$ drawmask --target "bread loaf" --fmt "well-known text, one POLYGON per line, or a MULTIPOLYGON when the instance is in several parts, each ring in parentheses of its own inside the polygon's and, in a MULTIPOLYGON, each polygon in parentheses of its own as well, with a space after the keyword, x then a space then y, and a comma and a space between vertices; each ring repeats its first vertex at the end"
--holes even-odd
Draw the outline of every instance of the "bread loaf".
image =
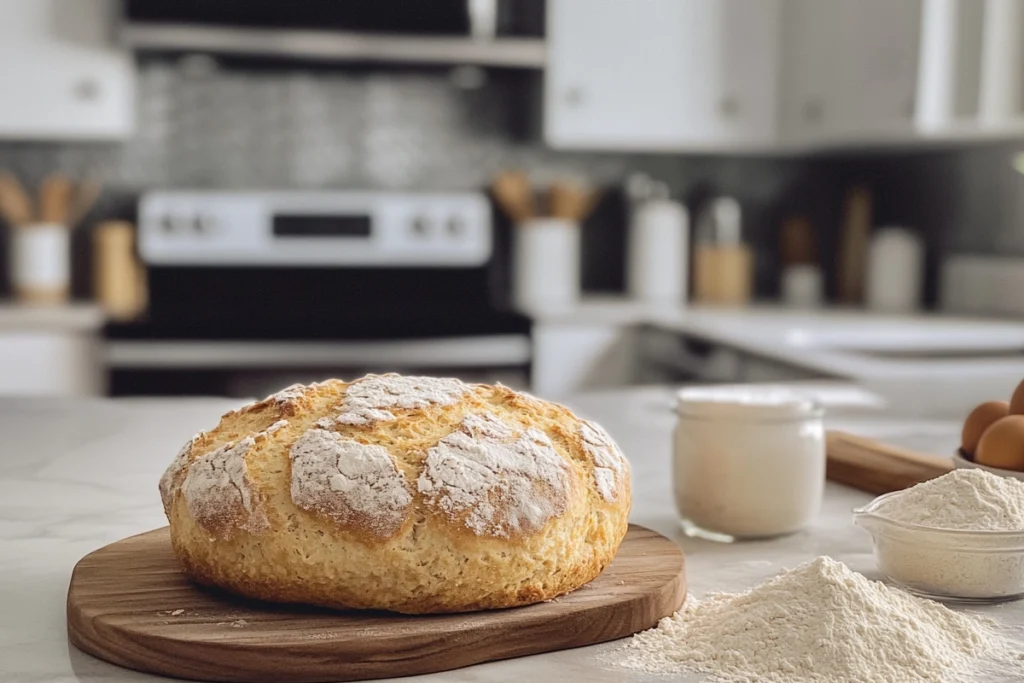
POLYGON ((467 611, 525 605, 562 595, 594 579, 610 563, 626 531, 630 500, 630 467, 609 435, 596 424, 578 418, 567 408, 500 386, 464 384, 458 380, 374 374, 348 384, 337 379, 307 386, 297 385, 225 415, 214 429, 196 436, 185 445, 159 481, 174 550, 188 575, 199 582, 263 600, 416 613, 467 611))

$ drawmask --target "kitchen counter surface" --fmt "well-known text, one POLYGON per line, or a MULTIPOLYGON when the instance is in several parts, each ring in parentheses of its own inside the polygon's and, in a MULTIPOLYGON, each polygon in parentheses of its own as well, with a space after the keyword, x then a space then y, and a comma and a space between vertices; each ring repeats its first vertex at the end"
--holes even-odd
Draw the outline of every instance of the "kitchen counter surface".
POLYGON ((43 305, 34 306, 9 303, 0 303, 0 332, 52 330, 88 332, 98 332, 106 319, 100 308, 92 304, 82 303, 49 306, 43 305))
POLYGON ((1024 322, 954 316, 929 313, 887 314, 854 308, 833 307, 803 310, 759 303, 744 307, 684 306, 660 306, 618 297, 594 296, 583 299, 578 307, 568 311, 531 314, 537 323, 558 326, 605 326, 646 329, 674 335, 791 368, 801 373, 858 382, 896 401, 951 393, 950 387, 956 387, 958 395, 943 402, 955 412, 1012 391, 1024 375, 1024 322))
MULTIPOLYGON (((239 402, 211 399, 120 401, 0 400, 0 433, 5 434, 0 483, 0 673, 0 683, 61 682, 119 683, 160 679, 115 667, 78 652, 66 642, 64 604, 71 569, 83 555, 108 543, 165 524, 155 482, 182 443, 239 402)), ((829 483, 824 513, 811 530, 777 540, 724 545, 684 537, 678 529, 670 487, 671 392, 663 387, 602 392, 568 402, 582 414, 603 423, 633 462, 634 490, 633 522, 651 527, 680 543, 687 553, 689 588, 698 597, 710 590, 742 590, 784 569, 824 553, 876 578, 868 537, 850 524, 850 509, 871 499, 869 495, 829 483)), ((601 660, 619 644, 610 644, 498 662, 406 681, 546 681, 587 680, 595 683, 665 680, 616 669, 601 660)), ((869 435, 877 434, 913 447, 948 453, 956 441, 956 422, 939 420, 900 421, 868 408, 834 414, 830 425, 869 435)), ((982 609, 1002 622, 1024 628, 1024 602, 982 609)))
POLYGON ((714 342, 834 376, 860 380, 885 377, 919 376, 923 371, 955 374, 966 377, 987 366, 1024 368, 1024 324, 1011 322, 920 314, 886 315, 861 310, 836 308, 802 312, 778 307, 725 308, 649 309, 641 323, 660 329, 674 331, 705 341, 714 342), (955 365, 944 361, 950 356, 958 357, 955 365))
POLYGON ((584 299, 578 307, 567 311, 530 314, 536 322, 569 325, 604 324, 626 326, 646 326, 680 333, 703 341, 714 342, 835 376, 856 379, 890 374, 895 364, 887 361, 899 356, 904 374, 918 374, 909 360, 921 367, 946 369, 948 364, 934 364, 933 357, 951 354, 969 362, 958 372, 970 373, 972 358, 961 357, 988 355, 978 363, 1006 362, 1008 355, 1020 367, 1024 367, 1024 324, 1019 322, 924 313, 886 314, 855 308, 833 307, 803 310, 774 305, 756 304, 741 307, 689 306, 662 306, 620 298, 595 296, 584 299))

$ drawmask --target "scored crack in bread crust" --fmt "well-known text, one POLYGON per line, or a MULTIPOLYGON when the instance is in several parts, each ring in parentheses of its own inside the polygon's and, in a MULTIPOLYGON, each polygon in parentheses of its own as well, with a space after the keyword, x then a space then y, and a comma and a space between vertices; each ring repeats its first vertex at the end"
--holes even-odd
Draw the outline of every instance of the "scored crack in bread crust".
POLYGON ((225 415, 214 429, 197 435, 182 448, 160 480, 160 492, 170 525, 173 548, 187 573, 197 581, 263 600, 416 613, 467 611, 524 605, 557 597, 592 581, 610 562, 626 532, 630 501, 629 465, 607 432, 597 425, 578 418, 567 408, 501 386, 471 385, 448 379, 371 375, 351 383, 333 380, 307 386, 297 385, 225 415))

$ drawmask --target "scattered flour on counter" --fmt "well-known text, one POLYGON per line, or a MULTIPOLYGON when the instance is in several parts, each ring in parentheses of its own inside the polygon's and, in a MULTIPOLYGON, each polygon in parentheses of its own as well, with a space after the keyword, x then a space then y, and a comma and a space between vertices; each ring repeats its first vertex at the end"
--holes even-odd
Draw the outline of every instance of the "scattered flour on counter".
POLYGON ((950 473, 912 487, 882 502, 875 511, 879 515, 897 521, 940 528, 964 530, 1013 531, 1024 530, 1024 482, 1012 478, 998 476, 979 469, 957 469, 950 473))
POLYGON ((677 615, 663 619, 656 628, 636 635, 616 655, 617 665, 658 674, 703 673, 711 680, 732 683, 830 683, 844 681, 863 683, 944 683, 967 680, 974 672, 1000 667, 1008 671, 1003 680, 1015 680, 1024 675, 1024 664, 990 621, 953 611, 937 603, 917 598, 882 583, 869 580, 832 558, 819 557, 739 594, 712 593, 702 601, 690 600, 677 615))

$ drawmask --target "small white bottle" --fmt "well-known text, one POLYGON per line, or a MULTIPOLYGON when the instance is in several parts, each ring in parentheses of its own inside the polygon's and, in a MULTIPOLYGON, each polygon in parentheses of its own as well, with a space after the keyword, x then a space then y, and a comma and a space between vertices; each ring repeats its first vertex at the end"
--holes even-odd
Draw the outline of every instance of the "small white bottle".
POLYGON ((781 285, 781 295, 783 303, 789 307, 801 309, 819 308, 823 301, 824 282, 821 268, 816 264, 794 264, 786 267, 782 272, 781 285))
POLYGON ((629 295, 636 299, 660 305, 682 305, 687 297, 688 229, 688 215, 682 204, 669 199, 657 198, 641 202, 634 208, 628 236, 627 255, 627 282, 629 295))
POLYGON ((897 227, 887 227, 877 230, 872 237, 868 248, 865 293, 866 304, 869 309, 890 313, 911 313, 919 308, 922 296, 924 260, 924 248, 921 238, 908 229, 897 227))

